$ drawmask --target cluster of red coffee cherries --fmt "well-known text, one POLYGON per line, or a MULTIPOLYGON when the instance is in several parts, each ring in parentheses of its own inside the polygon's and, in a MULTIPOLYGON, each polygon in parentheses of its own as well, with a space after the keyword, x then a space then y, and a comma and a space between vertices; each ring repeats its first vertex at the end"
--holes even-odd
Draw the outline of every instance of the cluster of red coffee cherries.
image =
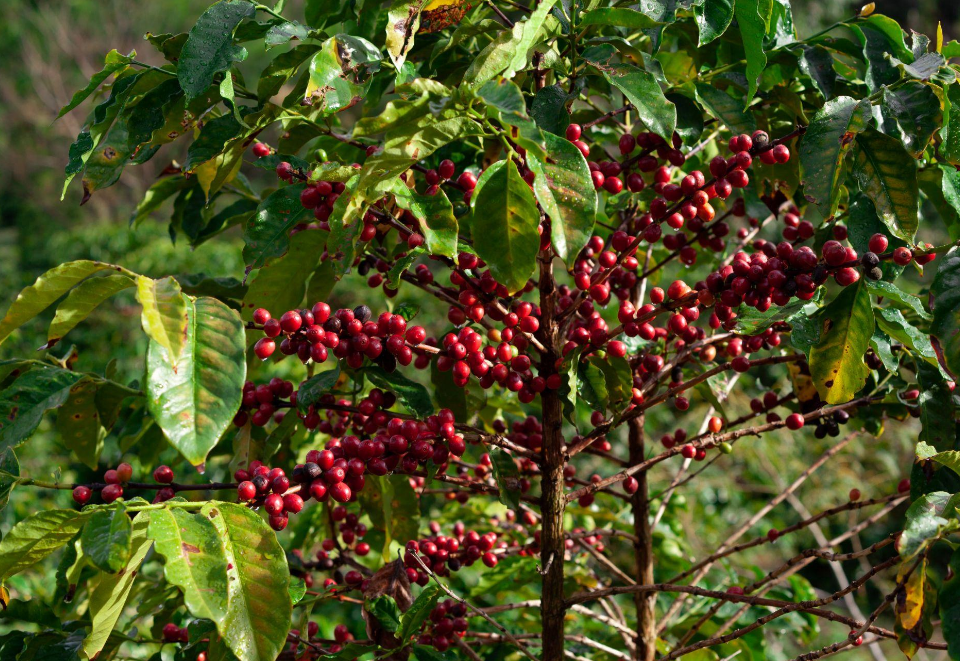
POLYGON ((498 556, 493 550, 499 546, 506 548, 506 542, 499 542, 498 533, 493 531, 482 534, 472 530, 464 530, 463 524, 458 522, 454 527, 454 534, 447 536, 438 534, 429 536, 419 540, 409 540, 406 544, 406 551, 403 559, 409 580, 422 586, 429 582, 431 576, 421 567, 421 562, 435 574, 439 576, 446 576, 463 568, 472 566, 475 562, 480 561, 489 569, 498 565, 498 556))
POLYGON ((434 647, 438 652, 443 652, 450 648, 453 636, 462 637, 468 628, 467 607, 462 603, 449 599, 438 603, 431 611, 417 640, 418 644, 434 647))

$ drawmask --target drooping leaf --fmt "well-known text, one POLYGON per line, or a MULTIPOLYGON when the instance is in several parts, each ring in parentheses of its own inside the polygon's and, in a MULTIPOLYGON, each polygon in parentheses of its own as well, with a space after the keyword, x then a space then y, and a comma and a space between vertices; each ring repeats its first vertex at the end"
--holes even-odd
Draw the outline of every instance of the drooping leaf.
POLYGON ((60 406, 66 401, 70 393, 71 388, 83 378, 83 374, 55 368, 32 369, 24 373, 6 389, 0 392, 0 450, 21 445, 33 434, 46 411, 60 406))
POLYGON ((182 589, 185 606, 195 618, 210 620, 221 628, 228 610, 227 559, 216 527, 205 515, 176 508, 169 508, 149 512, 148 536, 156 545, 156 550, 164 559, 164 576, 169 583, 182 589))
POLYGON ((930 85, 914 81, 892 91, 885 88, 882 98, 880 117, 882 119, 881 130, 901 140, 904 146, 914 158, 919 158, 934 134, 941 127, 943 116, 940 98, 930 85))
POLYGON ((809 356, 810 371, 818 392, 823 400, 830 404, 844 403, 852 399, 865 383, 870 370, 863 361, 875 326, 874 317, 869 295, 861 280, 857 284, 846 287, 833 301, 821 310, 818 319, 821 329, 819 342, 811 348, 809 356))
POLYGON ((111 76, 124 70, 131 62, 136 55, 136 51, 131 51, 128 55, 123 55, 113 48, 105 57, 104 67, 92 76, 86 86, 74 94, 69 103, 62 107, 57 116, 57 120, 77 107, 85 100, 105 81, 111 76))
POLYGON ((477 254, 486 261, 497 281, 504 284, 511 293, 522 289, 535 270, 540 241, 538 232, 539 212, 533 195, 512 161, 499 161, 485 170, 478 182, 471 198, 471 229, 477 254))
POLYGON ((699 46, 703 46, 722 36, 733 20, 734 14, 734 0, 701 0, 694 4, 694 9, 696 20, 699 30, 699 46))
POLYGON ((152 545, 146 534, 148 523, 147 513, 143 512, 135 517, 132 524, 129 559, 121 571, 114 574, 101 573, 98 583, 91 589, 89 601, 90 631, 83 641, 83 651, 87 659, 93 659, 105 646, 123 611, 137 575, 139 567, 152 545))
POLYGON ((587 162, 578 148, 570 142, 551 133, 544 133, 548 160, 542 161, 530 154, 528 164, 535 173, 533 193, 551 222, 551 242, 558 256, 570 265, 590 239, 596 222, 597 199, 587 162))
POLYGON ((176 366, 186 341, 187 323, 187 300, 183 295, 179 284, 172 276, 157 280, 141 276, 137 280, 137 297, 142 306, 141 322, 144 330, 152 342, 163 348, 167 353, 168 362, 176 366))
POLYGON ((839 185, 843 161, 857 134, 865 128, 869 115, 870 104, 844 96, 828 101, 816 114, 799 144, 799 155, 804 174, 804 197, 817 205, 823 215, 827 217, 834 215, 839 199, 839 185))
POLYGON ((105 434, 101 423, 100 414, 96 399, 98 383, 91 379, 83 379, 70 389, 69 396, 57 412, 57 429, 65 446, 75 453, 78 459, 93 470, 97 468, 105 434))
POLYGON ((12 332, 37 315, 86 278, 93 274, 103 270, 112 269, 122 272, 126 270, 106 263, 88 260, 81 260, 64 263, 42 274, 31 286, 24 289, 13 302, 4 317, 0 322, 0 344, 4 341, 12 332))
POLYGON ((945 492, 935 492, 925 495, 914 501, 907 510, 905 514, 906 524, 897 545, 901 557, 905 560, 912 558, 929 545, 933 539, 939 536, 943 527, 952 523, 945 517, 953 517, 953 526, 957 523, 954 512, 956 505, 956 498, 945 492))
POLYGON ((558 85, 549 85, 537 91, 530 105, 529 110, 530 117, 534 120, 539 128, 546 132, 561 136, 570 122, 570 115, 566 105, 570 100, 568 93, 558 85))
POLYGON ((376 386, 384 390, 393 392, 401 404, 417 417, 421 419, 433 414, 434 410, 429 393, 424 386, 409 379, 396 371, 391 373, 386 372, 378 366, 372 366, 364 370, 364 375, 376 386))
POLYGON ((391 191, 398 205, 412 214, 418 220, 428 249, 430 253, 455 258, 458 248, 458 223, 453 211, 453 207, 444 191, 438 189, 434 195, 419 195, 416 190, 408 188, 399 178, 391 191))
POLYGON ((676 108, 664 95, 660 85, 653 74, 628 64, 606 64, 591 62, 592 65, 598 68, 609 83, 619 89, 635 108, 639 118, 648 129, 667 140, 671 139, 676 126, 677 118, 676 108))
POLYGON ((918 297, 903 291, 893 283, 881 280, 879 281, 872 281, 868 280, 866 283, 867 289, 874 295, 896 302, 900 307, 911 310, 923 319, 931 319, 922 302, 918 297))
POLYGON ((80 543, 82 551, 89 561, 104 572, 115 573, 125 566, 129 560, 132 548, 132 525, 126 509, 121 505, 113 508, 93 512, 84 527, 80 537, 80 543))
POLYGON ((938 269, 930 290, 930 304, 933 310, 933 320, 930 327, 930 340, 941 366, 955 378, 960 377, 960 250, 954 249, 940 258, 938 269))
POLYGON ((88 514, 71 510, 44 510, 31 515, 19 522, 9 531, 0 544, 0 581, 5 581, 14 575, 34 565, 70 541, 88 519, 88 514))
POLYGON ((268 196, 259 206, 255 215, 247 225, 244 235, 245 245, 243 251, 244 260, 249 269, 262 268, 270 258, 280 257, 286 253, 290 244, 290 232, 298 223, 305 222, 313 214, 300 203, 300 195, 304 188, 304 183, 280 188, 268 196))
POLYGON ((235 44, 233 38, 236 28, 243 19, 252 17, 256 11, 254 4, 245 0, 224 0, 209 7, 190 31, 179 57, 177 73, 180 84, 188 99, 196 98, 206 91, 213 82, 216 75, 226 70, 235 62, 243 61, 247 54, 246 49, 235 44))
POLYGON ((916 161, 906 150, 900 140, 869 128, 857 134, 853 173, 857 180, 860 190, 872 200, 881 219, 893 234, 905 241, 912 242, 918 227, 918 210, 919 192, 916 161))
POLYGON ((630 8, 622 7, 595 8, 585 12, 579 17, 578 25, 582 26, 601 25, 623 27, 633 29, 647 29, 657 27, 660 23, 645 14, 630 8))
POLYGON ((742 104, 725 92, 711 85, 699 82, 696 86, 696 95, 706 109, 715 117, 732 131, 736 133, 751 133, 757 129, 756 121, 752 114, 744 113, 742 104))
POLYGON ((743 107, 748 106, 752 100, 758 87, 759 79, 767 64, 767 60, 763 45, 766 32, 765 19, 766 15, 761 9, 760 0, 734 0, 734 13, 739 27, 747 63, 746 73, 749 89, 743 107))
POLYGON ((134 286, 135 280, 127 275, 120 273, 113 273, 103 277, 89 278, 70 290, 65 299, 58 305, 53 319, 48 330, 48 338, 44 348, 51 348, 61 340, 65 335, 88 316, 103 302, 119 292, 134 286))
POLYGON ((490 449, 493 470, 499 493, 499 499, 501 503, 514 510, 518 510, 520 505, 519 471, 513 458, 499 447, 494 447, 490 449))
POLYGON ((166 351, 152 340, 148 347, 146 387, 148 408, 170 442, 193 465, 202 466, 208 453, 229 425, 240 405, 246 372, 245 351, 245 333, 238 313, 215 299, 202 297, 187 302, 187 333, 183 349, 176 367, 168 361, 166 351))

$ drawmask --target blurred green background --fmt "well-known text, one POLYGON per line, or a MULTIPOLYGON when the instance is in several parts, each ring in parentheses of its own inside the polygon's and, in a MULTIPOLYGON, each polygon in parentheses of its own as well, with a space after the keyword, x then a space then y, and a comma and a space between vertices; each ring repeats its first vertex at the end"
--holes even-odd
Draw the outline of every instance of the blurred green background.
MULTIPOLYGON (((120 263, 134 271, 155 277, 189 272, 242 278, 241 239, 237 231, 192 250, 186 243, 172 244, 161 215, 132 230, 128 223, 132 209, 166 162, 183 155, 174 150, 142 167, 129 168, 116 186, 99 192, 82 208, 80 186, 71 187, 62 203, 60 199, 67 148, 77 134, 89 106, 54 122, 58 109, 101 67, 104 53, 114 48, 124 53, 136 49, 144 62, 162 63, 142 39, 143 34, 187 31, 208 3, 204 0, 169 0, 149 3, 126 0, 5 0, 0 3, 0 60, 5 64, 0 83, 0 211, 0 310, 5 310, 16 294, 46 269, 69 260, 87 258, 120 263)), ((744 451, 704 474, 696 487, 673 499, 658 531, 661 560, 668 569, 673 551, 680 553, 679 539, 693 546, 685 551, 698 558, 778 491, 832 443, 806 436, 799 440, 787 432, 742 444, 744 451), (698 530, 698 538, 688 537, 689 530, 698 530)), ((798 491, 802 504, 783 504, 751 534, 763 534, 767 527, 788 525, 803 517, 798 507, 816 511, 841 503, 854 485, 870 497, 887 494, 910 466, 915 435, 902 427, 877 439, 864 438, 816 474, 798 491)), ((73 343, 80 349, 77 369, 102 372, 109 359, 116 358, 124 378, 138 378, 146 342, 139 328, 139 307, 130 294, 110 299, 73 332, 60 353, 73 343)), ((908 28, 935 38, 938 21, 942 23, 946 40, 960 37, 960 3, 955 0, 880 0, 876 11, 892 16, 908 28)), ((49 420, 28 451, 21 453, 24 474, 40 478, 49 471, 81 471, 60 447, 49 420)), ((853 15, 862 3, 833 0, 792 0, 799 36, 812 34, 832 22, 853 15)), ((31 355, 45 340, 46 323, 37 319, 0 347, 0 358, 31 355)), ((347 303, 362 293, 370 307, 382 307, 381 294, 372 293, 356 278, 339 284, 336 297, 347 303)), ((751 561, 768 568, 791 551, 787 544, 810 545, 808 537, 760 548, 751 561)), ((5 529, 28 512, 34 495, 21 492, 2 517, 5 529)), ((804 574, 813 583, 834 590, 834 575, 822 563, 804 574)), ((828 538, 850 525, 845 517, 822 524, 828 538)), ((673 468, 652 476, 655 492, 668 484, 673 468)), ((734 393, 729 406, 739 412, 747 411, 747 395, 734 393)), ((866 546, 896 528, 882 526, 861 541, 866 546)), ((839 640, 846 632, 834 626, 821 640, 839 640)), ((261 53, 250 53, 250 68, 263 67, 261 53)), ((288 16, 299 17, 301 2, 289 2, 288 16)), ((102 459, 114 465, 121 457, 116 449, 102 459)), ((668 410, 661 422, 662 433, 671 430, 668 410)), ((850 657, 871 658, 865 649, 850 657)), ((62 506, 70 500, 64 492, 62 506)))

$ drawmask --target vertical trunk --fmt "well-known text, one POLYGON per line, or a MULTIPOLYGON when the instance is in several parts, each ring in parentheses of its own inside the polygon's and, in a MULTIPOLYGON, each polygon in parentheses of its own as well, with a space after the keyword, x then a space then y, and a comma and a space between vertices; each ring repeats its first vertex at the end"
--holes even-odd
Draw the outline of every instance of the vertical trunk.
MULTIPOLYGON (((635 474, 640 486, 632 498, 634 521, 634 530, 637 540, 635 544, 636 578, 638 584, 648 585, 654 583, 652 543, 649 510, 648 489, 646 471, 635 474)), ((655 592, 636 593, 634 598, 637 614, 637 661, 653 661, 656 649, 655 592)), ((644 456, 643 416, 629 421, 629 452, 631 465, 641 462, 644 456)))
MULTIPOLYGON (((557 390, 546 389, 541 395, 543 432, 543 454, 541 488, 541 569, 544 573, 543 578, 541 604, 543 652, 542 661, 561 661, 564 657, 564 538, 563 519, 565 504, 563 469, 565 462, 565 451, 562 430, 562 406, 557 390)), ((542 323, 539 338, 546 350, 541 356, 541 374, 548 375, 555 372, 558 359, 556 317, 556 288, 552 270, 552 251, 541 252, 539 285, 542 323)))

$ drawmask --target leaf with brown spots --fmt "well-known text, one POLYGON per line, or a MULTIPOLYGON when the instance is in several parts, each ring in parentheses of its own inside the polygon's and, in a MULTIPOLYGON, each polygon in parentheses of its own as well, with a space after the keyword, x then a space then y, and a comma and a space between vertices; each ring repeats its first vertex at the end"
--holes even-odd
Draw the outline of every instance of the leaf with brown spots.
POLYGON ((864 361, 875 326, 874 315, 869 295, 862 278, 858 283, 847 287, 828 305, 821 310, 818 316, 822 325, 818 343, 810 349, 809 360, 811 376, 822 399, 829 404, 840 404, 851 400, 864 385, 870 372, 864 361))

